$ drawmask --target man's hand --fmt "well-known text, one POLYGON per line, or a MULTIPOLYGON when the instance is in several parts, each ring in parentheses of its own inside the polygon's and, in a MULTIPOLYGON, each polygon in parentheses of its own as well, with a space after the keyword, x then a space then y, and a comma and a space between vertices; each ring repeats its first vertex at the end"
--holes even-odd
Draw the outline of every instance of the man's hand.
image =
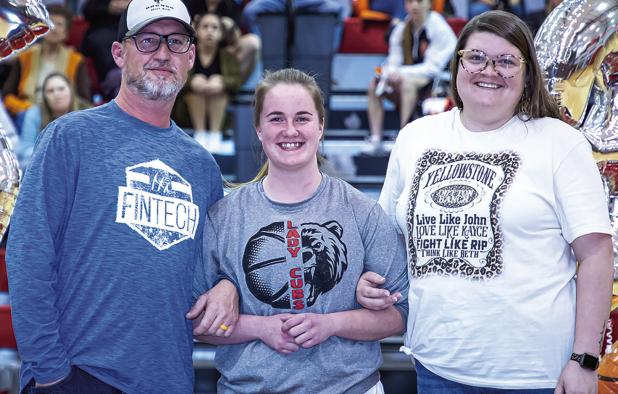
POLYGON ((283 331, 282 327, 285 320, 292 315, 286 314, 279 314, 281 315, 268 316, 262 317, 263 324, 256 328, 259 332, 259 338, 268 346, 274 350, 282 354, 290 354, 299 350, 299 346, 294 342, 294 337, 283 331))
POLYGON ((230 336, 239 317, 239 299, 237 290, 233 283, 223 278, 219 283, 207 292, 200 296, 186 316, 189 320, 194 320, 193 325, 193 335, 197 336, 201 335, 230 336))
POLYGON ((385 278, 384 278, 376 273, 369 271, 363 274, 359 280, 356 290, 356 294, 357 302, 367 309, 374 310, 383 310, 395 304, 401 297, 401 293, 396 293, 391 295, 389 291, 378 287, 385 283, 385 278))
POLYGON ((294 342, 304 348, 310 348, 323 342, 332 336, 335 331, 335 323, 328 314, 304 313, 302 314, 293 314, 286 318, 282 327, 283 332, 288 334, 294 338, 294 342))
POLYGON ((598 382, 597 372, 583 368, 574 361, 569 361, 566 365, 561 374, 556 388, 554 392, 556 394, 596 394, 598 382))

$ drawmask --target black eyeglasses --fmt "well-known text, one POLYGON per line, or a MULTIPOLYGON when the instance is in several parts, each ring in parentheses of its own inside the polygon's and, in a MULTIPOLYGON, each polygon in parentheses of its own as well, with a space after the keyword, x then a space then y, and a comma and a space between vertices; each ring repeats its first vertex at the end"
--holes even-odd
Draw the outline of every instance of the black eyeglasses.
POLYGON ((144 53, 151 53, 157 51, 160 47, 162 41, 165 41, 168 49, 172 52, 181 54, 186 53, 189 49, 193 40, 193 37, 187 34, 175 33, 164 35, 148 32, 143 32, 124 38, 126 39, 131 38, 134 40, 137 50, 144 53))

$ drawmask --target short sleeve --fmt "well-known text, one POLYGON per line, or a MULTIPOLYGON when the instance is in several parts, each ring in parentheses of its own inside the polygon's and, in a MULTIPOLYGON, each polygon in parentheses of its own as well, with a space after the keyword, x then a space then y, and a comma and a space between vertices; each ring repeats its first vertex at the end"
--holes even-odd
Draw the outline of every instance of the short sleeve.
POLYGON ((391 152, 386 173, 385 178, 379 199, 379 204, 390 218, 391 222, 396 225, 396 206, 399 198, 403 191, 404 183, 401 172, 399 156, 403 142, 401 132, 391 152))
POLYGON ((599 171, 592 156, 591 148, 587 141, 583 140, 573 147, 559 164, 554 177, 554 185, 557 202, 557 213, 563 232, 563 236, 570 244, 579 236, 592 233, 602 233, 611 234, 611 226, 609 220, 608 206, 599 171))

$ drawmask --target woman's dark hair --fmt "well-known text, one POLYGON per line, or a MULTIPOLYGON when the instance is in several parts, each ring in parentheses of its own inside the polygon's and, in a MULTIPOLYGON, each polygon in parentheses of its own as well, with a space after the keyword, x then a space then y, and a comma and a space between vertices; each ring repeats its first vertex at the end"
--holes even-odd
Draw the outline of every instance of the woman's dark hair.
POLYGON ((561 119, 559 108, 546 89, 534 46, 532 34, 527 25, 519 18, 512 13, 496 10, 482 13, 469 21, 461 31, 450 66, 452 92, 456 105, 460 110, 464 110, 464 105, 457 91, 456 83, 459 70, 459 57, 457 52, 465 47, 470 36, 477 32, 486 32, 499 36, 518 48, 525 60, 525 74, 524 89, 516 110, 517 115, 524 120, 532 118, 551 117, 561 119))

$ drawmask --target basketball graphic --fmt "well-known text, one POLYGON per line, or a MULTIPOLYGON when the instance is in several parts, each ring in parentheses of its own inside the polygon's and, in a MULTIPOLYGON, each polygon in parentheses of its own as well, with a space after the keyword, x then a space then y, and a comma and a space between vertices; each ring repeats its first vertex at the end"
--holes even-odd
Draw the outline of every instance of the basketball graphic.
POLYGON ((262 228, 250 239, 245 248, 243 259, 243 269, 245 273, 247 285, 255 297, 261 301, 271 305, 276 308, 290 308, 290 301, 288 292, 289 286, 289 274, 285 270, 286 260, 284 222, 276 222, 262 228))

